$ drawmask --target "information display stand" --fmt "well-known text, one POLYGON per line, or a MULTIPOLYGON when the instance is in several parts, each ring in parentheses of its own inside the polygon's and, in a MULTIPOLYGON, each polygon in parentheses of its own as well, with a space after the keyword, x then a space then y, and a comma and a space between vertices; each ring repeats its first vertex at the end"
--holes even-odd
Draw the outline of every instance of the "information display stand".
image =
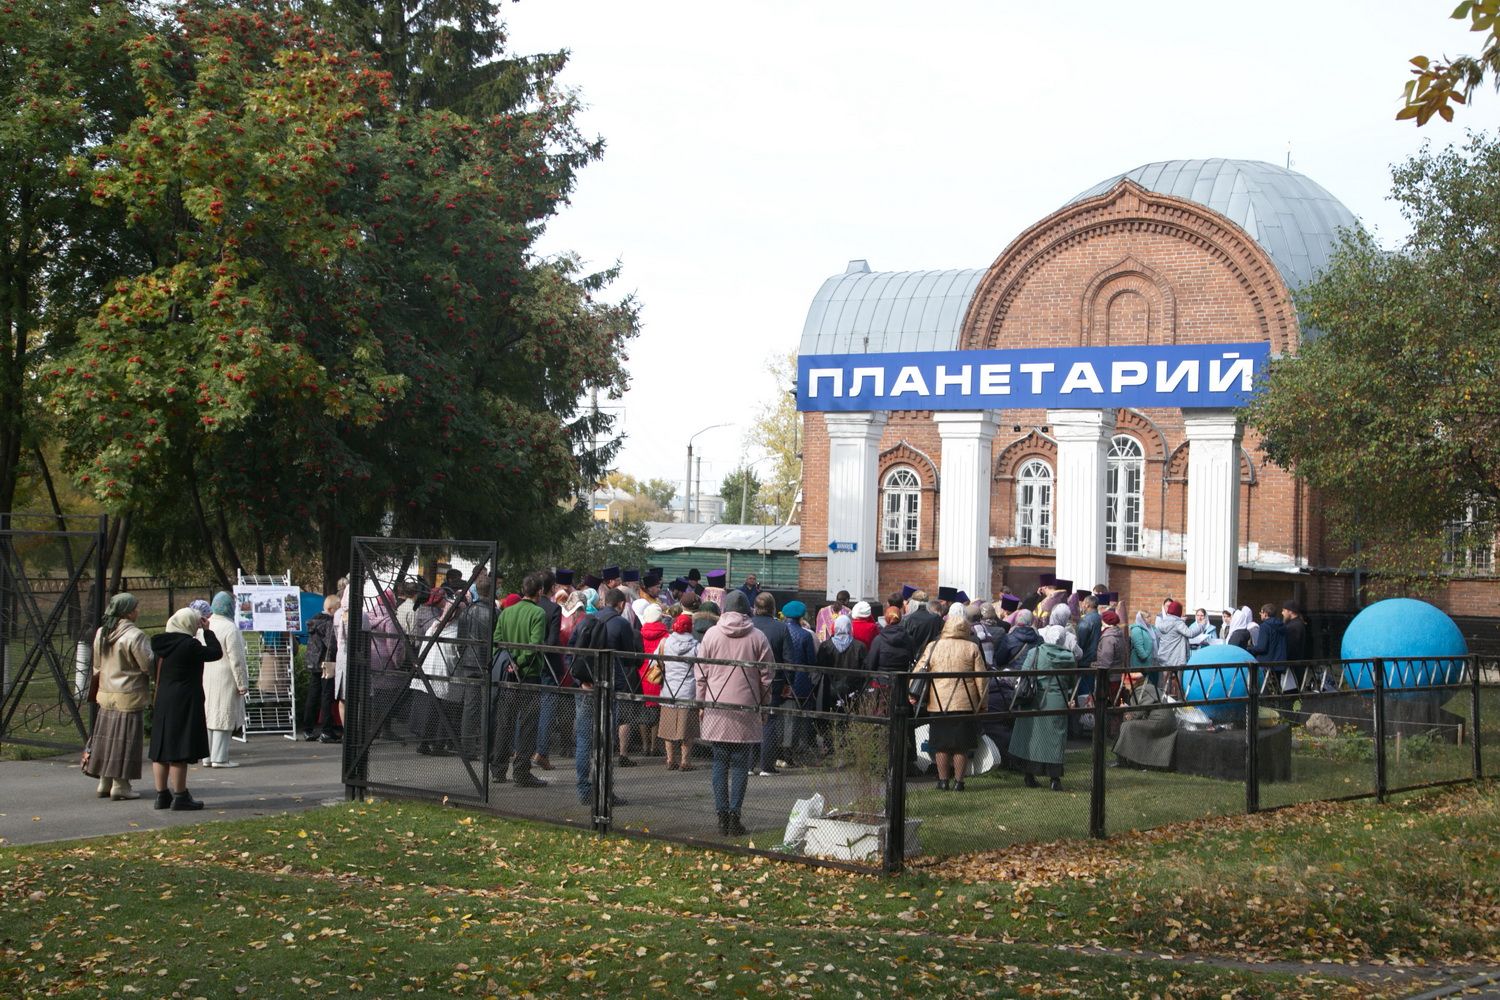
POLYGON ((245 703, 245 722, 241 742, 247 741, 250 734, 282 735, 286 739, 296 740, 296 693, 294 633, 302 631, 300 590, 291 584, 289 572, 280 576, 240 574, 234 590, 236 624, 245 639, 249 674, 249 688, 245 703))

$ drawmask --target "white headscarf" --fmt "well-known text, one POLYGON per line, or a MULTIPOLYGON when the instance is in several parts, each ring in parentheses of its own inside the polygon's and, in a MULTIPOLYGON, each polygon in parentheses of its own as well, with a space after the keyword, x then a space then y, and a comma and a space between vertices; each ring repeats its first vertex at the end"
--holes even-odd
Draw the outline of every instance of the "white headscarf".
POLYGON ((857 602, 852 610, 852 615, 853 619, 867 619, 872 617, 872 609, 870 604, 865 601, 857 602))
POLYGON ((1048 621, 1049 625, 1066 627, 1070 621, 1072 616, 1071 609, 1065 604, 1059 604, 1051 610, 1048 621))
POLYGON ((1231 618, 1229 629, 1231 635, 1236 631, 1241 629, 1248 630, 1253 622, 1253 612, 1249 606, 1242 606, 1234 612, 1231 618))
POLYGON ((175 612, 168 620, 165 627, 165 632, 196 636, 201 625, 202 615, 196 610, 189 607, 175 612))

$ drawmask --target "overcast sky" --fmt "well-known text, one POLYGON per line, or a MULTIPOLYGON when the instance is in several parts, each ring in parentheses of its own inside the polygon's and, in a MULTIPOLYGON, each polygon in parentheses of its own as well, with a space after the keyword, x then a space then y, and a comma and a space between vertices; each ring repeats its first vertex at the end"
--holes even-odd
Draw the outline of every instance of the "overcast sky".
POLYGON ((1025 228, 1099 180, 1157 159, 1225 157, 1287 162, 1328 189, 1389 244, 1406 231, 1388 196, 1390 166, 1428 142, 1444 145, 1500 124, 1500 96, 1487 89, 1450 126, 1436 120, 1421 129, 1393 121, 1411 55, 1477 52, 1480 38, 1448 18, 1455 0, 1362 0, 1358 3, 1265 0, 1253 5, 1174 0, 1136 2, 841 2, 765 0, 754 4, 601 0, 524 0, 504 7, 514 52, 571 51, 564 79, 588 104, 582 127, 608 142, 604 160, 585 169, 573 202, 551 226, 543 250, 573 249, 594 265, 623 264, 617 292, 634 292, 642 305, 643 332, 630 348, 631 389, 620 404, 625 444, 616 466, 627 473, 682 482, 688 435, 713 423, 733 424, 697 437, 706 494, 743 460, 753 416, 775 393, 766 362, 796 349, 809 305, 821 282, 861 257, 876 271, 987 266, 1025 228))

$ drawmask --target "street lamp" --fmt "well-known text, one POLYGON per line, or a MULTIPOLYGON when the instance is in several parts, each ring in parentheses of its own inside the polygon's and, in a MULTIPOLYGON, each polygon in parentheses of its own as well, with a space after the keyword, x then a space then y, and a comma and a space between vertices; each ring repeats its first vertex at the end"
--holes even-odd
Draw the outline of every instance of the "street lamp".
POLYGON ((742 501, 740 511, 741 523, 751 523, 745 520, 748 497, 748 482, 750 470, 761 463, 775 457, 769 454, 749 463, 741 465, 742 477, 742 501))
POLYGON ((684 494, 684 523, 695 523, 692 499, 692 478, 693 440, 698 436, 711 430, 732 426, 728 423, 720 423, 703 428, 689 436, 687 448, 687 465, 684 494))

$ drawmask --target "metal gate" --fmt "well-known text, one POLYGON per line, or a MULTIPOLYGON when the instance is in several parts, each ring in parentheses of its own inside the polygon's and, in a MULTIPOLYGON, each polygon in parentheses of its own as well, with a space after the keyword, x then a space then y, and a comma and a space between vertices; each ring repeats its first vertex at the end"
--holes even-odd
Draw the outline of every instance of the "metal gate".
POLYGON ((88 530, 47 530, 46 525, 57 523, 53 515, 0 514, 0 696, 0 746, 12 744, 61 752, 78 749, 87 741, 91 721, 84 714, 91 675, 90 638, 103 613, 104 548, 107 526, 105 517, 87 518, 88 530))
POLYGON ((343 649, 345 718, 343 757, 344 783, 350 796, 382 788, 409 794, 485 803, 489 794, 488 754, 492 710, 489 667, 493 657, 492 619, 490 629, 460 628, 461 601, 444 600, 446 572, 457 569, 463 580, 450 588, 450 594, 468 589, 477 572, 492 572, 498 550, 495 542, 358 537, 353 540, 343 649))

